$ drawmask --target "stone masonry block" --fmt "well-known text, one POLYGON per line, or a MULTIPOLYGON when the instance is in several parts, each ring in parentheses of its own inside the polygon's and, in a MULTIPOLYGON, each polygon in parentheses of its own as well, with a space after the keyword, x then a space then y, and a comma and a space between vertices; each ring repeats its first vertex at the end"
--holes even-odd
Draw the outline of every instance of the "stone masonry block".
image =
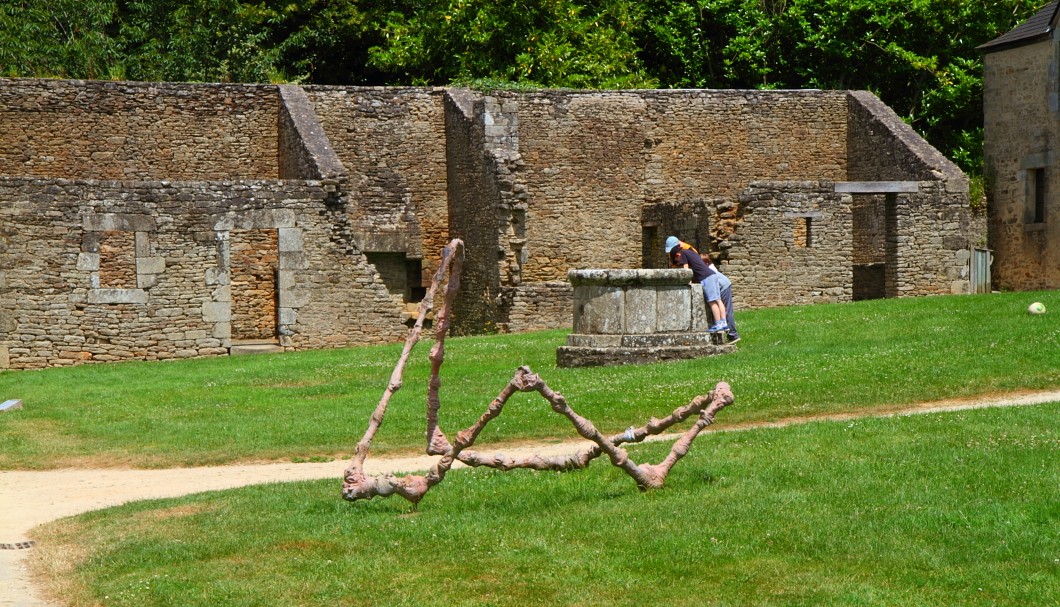
POLYGON ((279 323, 282 325, 288 325, 288 326, 296 324, 297 320, 297 310, 285 307, 281 307, 279 310, 279 323))
POLYGON ((165 258, 159 257, 148 257, 146 258, 138 258, 136 262, 137 274, 162 274, 165 270, 165 258))
POLYGON ((301 288, 290 288, 292 289, 280 290, 279 295, 281 305, 285 307, 296 308, 305 307, 311 300, 310 290, 301 288))
POLYGON ((595 334, 615 334, 624 333, 624 294, 621 287, 613 286, 591 286, 586 288, 589 296, 589 300, 586 306, 586 310, 588 317, 588 333, 595 334))
POLYGON ((77 270, 94 272, 99 270, 100 266, 100 255, 97 253, 79 253, 76 265, 77 270))
POLYGON ((690 286, 692 332, 705 332, 709 327, 712 321, 706 302, 703 295, 702 284, 694 284, 690 286))
POLYGON ((214 324, 213 334, 212 332, 213 337, 222 340, 231 338, 231 322, 218 322, 214 324))
POLYGON ((654 288, 634 287, 628 287, 625 293, 625 333, 642 334, 654 332, 657 321, 656 292, 654 288))
POLYGON ((82 226, 85 231, 132 231, 151 232, 156 230, 157 226, 154 218, 148 215, 138 214, 127 214, 103 213, 101 214, 86 214, 83 219, 82 226))
POLYGON ((288 270, 282 269, 277 272, 278 282, 277 288, 281 290, 288 290, 295 286, 295 272, 288 270))
POLYGON ((689 331, 691 327, 691 290, 685 285, 670 287, 662 287, 657 290, 657 325, 656 330, 660 332, 689 331))
POLYGON ((279 254, 279 268, 289 270, 303 270, 308 268, 308 258, 303 252, 287 252, 281 251, 279 254))
POLYGON ((147 232, 138 231, 135 234, 134 240, 135 244, 135 254, 138 258, 143 257, 151 257, 150 242, 150 238, 147 232))
POLYGON ((205 271, 205 283, 207 286, 220 285, 225 285, 230 284, 230 276, 228 272, 219 268, 207 268, 205 271))
POLYGON ((10 333, 16 330, 18 323, 15 314, 13 310, 0 309, 0 335, 10 333))
POLYGON ((91 289, 88 294, 88 304, 146 304, 148 299, 146 292, 140 289, 91 289))
POLYGON ((278 228, 278 249, 281 253, 286 252, 302 252, 304 248, 303 237, 303 231, 298 228, 278 228))
POLYGON ((159 274, 140 274, 137 274, 137 287, 140 289, 152 289, 157 283, 159 274))
POLYGON ((231 304, 228 302, 204 302, 202 306, 203 321, 208 322, 231 322, 231 304))

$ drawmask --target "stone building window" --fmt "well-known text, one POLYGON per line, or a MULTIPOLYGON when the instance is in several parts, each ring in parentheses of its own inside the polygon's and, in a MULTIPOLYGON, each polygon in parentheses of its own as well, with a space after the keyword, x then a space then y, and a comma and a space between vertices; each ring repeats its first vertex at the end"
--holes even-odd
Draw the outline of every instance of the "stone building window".
POLYGON ((165 260, 155 254, 150 235, 157 229, 153 217, 141 214, 89 213, 83 217, 82 247, 77 260, 77 270, 84 272, 89 286, 87 301, 91 304, 143 304, 147 302, 148 292, 156 283, 165 270, 165 260))
POLYGON ((135 233, 127 231, 104 231, 96 233, 98 238, 99 268, 98 266, 99 288, 110 289, 137 289, 135 233))
POLYGON ((1044 168, 1039 167, 1028 170, 1028 180, 1030 181, 1028 189, 1027 222, 1037 224, 1045 223, 1045 204, 1047 188, 1047 182, 1044 168))

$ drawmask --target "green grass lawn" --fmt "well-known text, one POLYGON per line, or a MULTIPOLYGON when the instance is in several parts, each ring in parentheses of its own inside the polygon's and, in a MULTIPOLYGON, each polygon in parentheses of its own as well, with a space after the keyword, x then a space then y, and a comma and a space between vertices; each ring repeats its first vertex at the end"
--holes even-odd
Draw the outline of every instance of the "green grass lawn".
MULTIPOLYGON (((738 311, 737 320, 743 337, 737 354, 656 365, 579 369, 556 369, 554 350, 565 342, 565 331, 449 339, 442 377, 442 428, 451 433, 472 423, 509 380, 518 365, 527 364, 606 434, 666 413, 723 380, 732 384, 737 403, 719 414, 717 426, 838 412, 877 411, 918 401, 1060 387, 1060 291, 882 300, 844 304, 738 311), (1043 301, 1052 312, 1034 317, 1024 311, 1031 301, 1043 301)), ((0 415, 0 469, 100 466, 168 467, 258 460, 339 458, 350 455, 383 391, 402 346, 388 346, 164 362, 140 362, 0 373, 0 399, 23 399, 25 409, 0 415)), ((414 351, 403 388, 392 400, 385 423, 373 446, 373 455, 422 452, 429 339, 414 351)), ((478 443, 563 440, 574 436, 571 427, 536 396, 519 394, 481 436, 478 443)))
MULTIPOLYGON (((53 523, 33 532, 39 544, 30 554, 68 604, 131 606, 491 606, 839 606, 1048 606, 1060 600, 1060 403, 1044 405, 803 425, 703 435, 660 490, 640 494, 629 477, 600 460, 576 473, 455 471, 425 497, 416 513, 398 498, 346 503, 339 498, 339 480, 261 486, 132 504, 53 523)), ((635 448, 634 458, 658 461, 668 446, 656 444, 635 448)), ((762 337, 772 314, 748 315, 748 333, 762 337)), ((811 312, 834 320, 837 311, 811 312)), ((861 306, 840 306, 842 316, 861 306)))

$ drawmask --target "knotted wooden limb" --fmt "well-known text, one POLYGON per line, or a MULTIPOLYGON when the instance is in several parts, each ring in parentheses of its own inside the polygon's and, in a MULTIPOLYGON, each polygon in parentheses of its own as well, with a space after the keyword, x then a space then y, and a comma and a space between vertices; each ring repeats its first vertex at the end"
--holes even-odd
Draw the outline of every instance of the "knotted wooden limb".
POLYGON ((606 454, 612 463, 630 475, 641 490, 662 487, 671 467, 684 456, 699 433, 714 420, 716 413, 733 402, 733 394, 728 384, 720 381, 709 394, 700 396, 661 419, 652 418, 644 425, 613 436, 605 436, 587 419, 577 414, 562 395, 554 391, 526 366, 520 367, 513 378, 473 425, 458 433, 452 443, 441 430, 438 415, 440 404, 440 371, 444 361, 444 344, 450 322, 450 312, 458 290, 463 256, 463 242, 454 240, 443 249, 442 262, 420 307, 420 313, 410 333, 387 388, 371 417, 367 431, 357 446, 353 460, 344 473, 343 497, 351 501, 398 494, 416 505, 428 490, 442 481, 447 473, 457 461, 474 466, 487 466, 500 469, 527 468, 542 470, 572 470, 586 467, 593 459, 606 454), (372 440, 382 423, 390 398, 401 386, 403 371, 410 353, 419 339, 424 319, 430 310, 436 288, 449 273, 449 277, 442 307, 435 320, 435 344, 430 353, 431 369, 427 399, 427 453, 440 456, 426 475, 410 475, 399 477, 388 474, 370 477, 363 473, 363 464, 372 440), (514 393, 536 391, 548 402, 554 411, 568 418, 579 435, 593 442, 594 446, 572 454, 548 457, 537 454, 518 459, 502 454, 485 455, 469 449, 487 424, 500 415, 506 402, 514 393), (697 421, 674 445, 665 459, 658 464, 635 464, 621 444, 639 442, 649 436, 658 434, 694 415, 698 415, 697 421))
MULTIPOLYGON (((426 488, 419 492, 419 487, 411 481, 405 482, 393 477, 387 482, 383 482, 379 479, 369 479, 363 472, 363 465, 375 435, 382 424, 389 401, 393 394, 401 388, 404 369, 411 352, 421 336, 423 324, 433 305, 437 285, 443 281, 455 257, 458 277, 463 257, 463 241, 456 238, 443 248, 441 255, 441 262, 423 299, 420 303, 416 322, 410 331, 399 359, 391 375, 388 385, 370 418, 369 425, 363 437, 356 446, 354 457, 344 473, 345 482, 343 492, 345 497, 349 486, 351 492, 361 496, 353 499, 369 498, 375 495, 389 495, 397 491, 414 503, 419 500, 410 498, 418 493, 421 497, 426 488), (402 486, 408 495, 397 490, 402 486)), ((442 311, 447 320, 451 297, 447 291, 446 298, 447 302, 442 311)))

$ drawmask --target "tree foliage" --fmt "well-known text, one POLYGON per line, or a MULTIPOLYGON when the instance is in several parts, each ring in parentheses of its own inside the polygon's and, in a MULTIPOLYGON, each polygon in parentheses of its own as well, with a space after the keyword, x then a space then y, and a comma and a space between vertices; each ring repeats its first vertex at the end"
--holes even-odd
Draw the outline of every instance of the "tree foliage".
POLYGON ((0 0, 0 75, 178 81, 295 82, 330 84, 444 85, 485 80, 535 86, 583 88, 834 88, 871 90, 966 170, 978 173, 982 133, 982 60, 975 47, 1011 29, 1039 8, 1040 0, 609 0, 283 0, 0 0))

